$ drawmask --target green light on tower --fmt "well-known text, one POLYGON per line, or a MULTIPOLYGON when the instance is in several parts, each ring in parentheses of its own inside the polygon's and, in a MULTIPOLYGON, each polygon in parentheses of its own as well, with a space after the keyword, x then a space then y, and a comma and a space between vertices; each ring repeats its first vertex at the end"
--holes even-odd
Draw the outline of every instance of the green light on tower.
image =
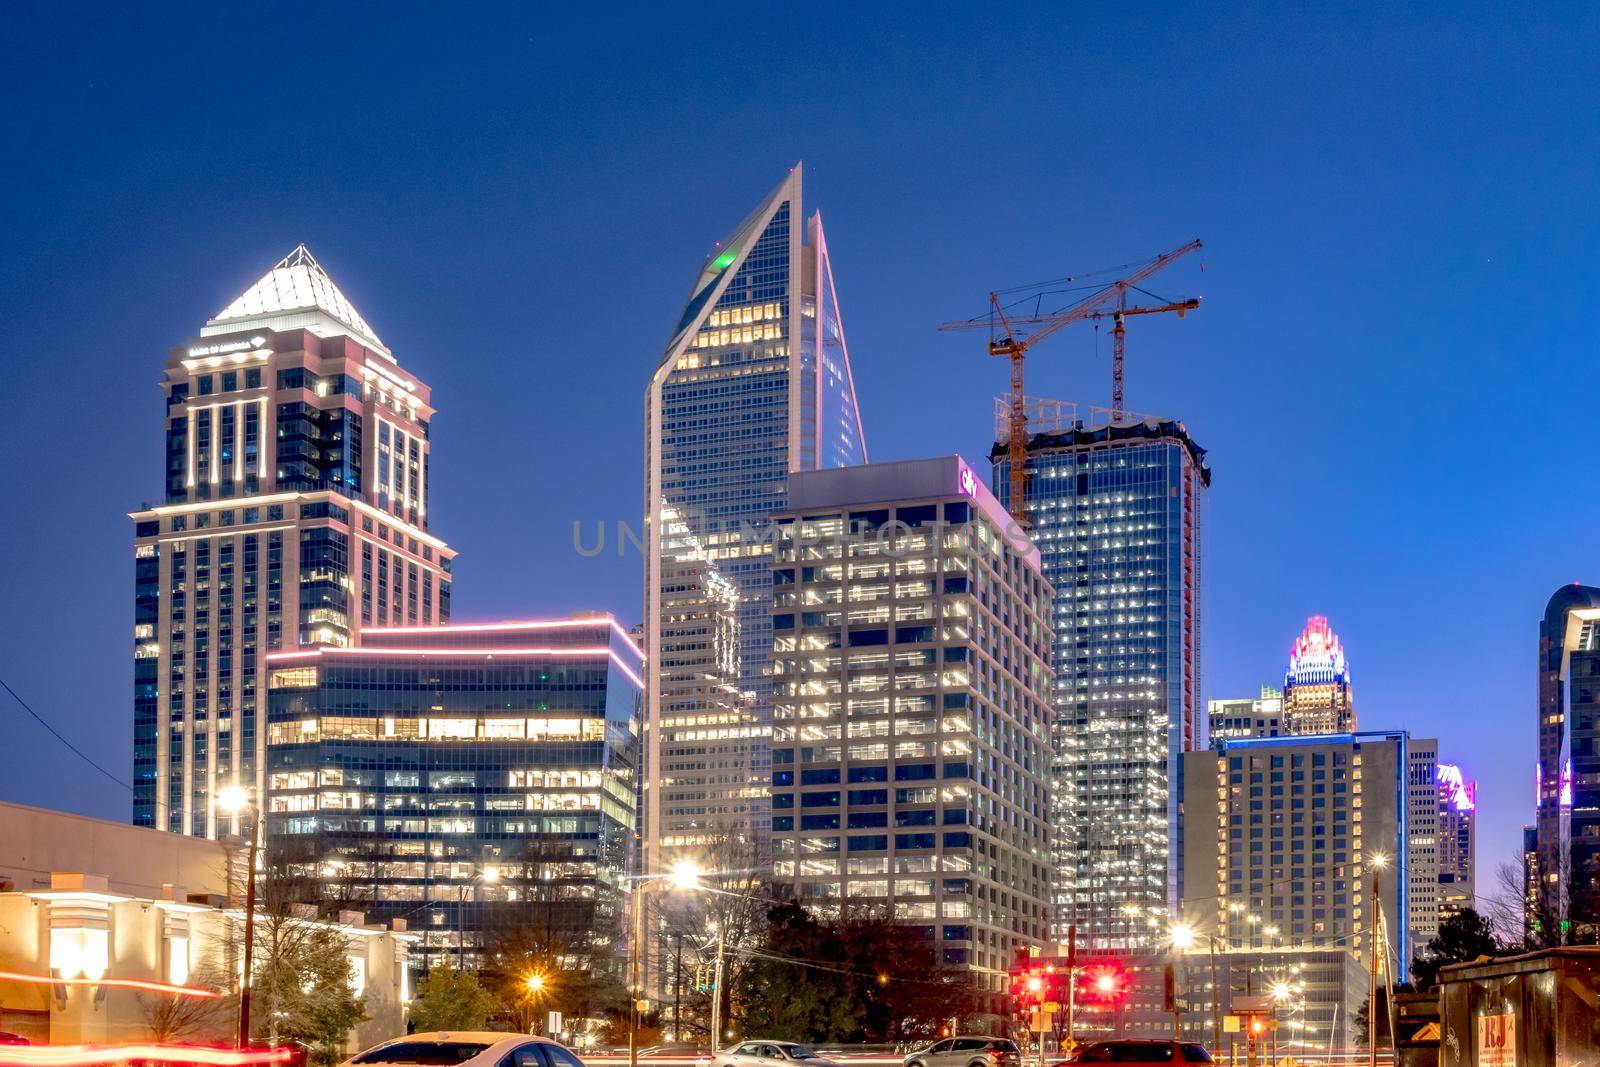
POLYGON ((733 249, 728 249, 714 259, 712 265, 717 270, 724 270, 732 264, 737 255, 737 250, 733 249))

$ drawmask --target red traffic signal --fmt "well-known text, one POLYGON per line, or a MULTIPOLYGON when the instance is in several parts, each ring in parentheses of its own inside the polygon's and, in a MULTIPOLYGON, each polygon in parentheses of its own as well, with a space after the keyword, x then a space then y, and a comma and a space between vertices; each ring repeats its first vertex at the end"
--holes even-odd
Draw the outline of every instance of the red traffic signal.
POLYGON ((1130 991, 1130 977, 1127 971, 1113 964, 1102 964, 1083 967, 1079 980, 1078 994, 1088 1001, 1109 1004, 1120 1002, 1130 991))
POLYGON ((1011 980, 1011 996, 1019 1003, 1042 1003, 1064 1001, 1066 989, 1066 973, 1049 964, 1026 967, 1012 973, 1011 980))

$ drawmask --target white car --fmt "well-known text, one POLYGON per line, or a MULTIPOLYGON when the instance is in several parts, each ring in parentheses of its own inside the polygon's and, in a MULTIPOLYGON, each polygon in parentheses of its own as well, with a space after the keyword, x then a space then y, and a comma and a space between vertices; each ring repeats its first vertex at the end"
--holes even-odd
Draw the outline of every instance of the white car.
POLYGON ((743 1041, 697 1061, 697 1067, 840 1067, 837 1061, 827 1059, 805 1046, 792 1042, 761 1040, 743 1041))
POLYGON ((340 1067, 389 1064, 416 1067, 585 1067, 573 1052, 554 1040, 530 1035, 487 1032, 458 1031, 419 1033, 394 1039, 370 1048, 343 1062, 340 1067))

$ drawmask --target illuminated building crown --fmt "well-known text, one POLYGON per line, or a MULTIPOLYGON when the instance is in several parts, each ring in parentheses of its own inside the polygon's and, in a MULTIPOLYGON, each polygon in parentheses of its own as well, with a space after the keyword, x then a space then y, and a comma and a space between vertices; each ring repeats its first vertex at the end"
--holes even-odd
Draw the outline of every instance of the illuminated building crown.
POLYGON ((1348 665, 1338 637, 1330 628, 1326 616, 1311 616, 1292 648, 1285 684, 1291 686, 1335 683, 1348 684, 1350 679, 1348 665))

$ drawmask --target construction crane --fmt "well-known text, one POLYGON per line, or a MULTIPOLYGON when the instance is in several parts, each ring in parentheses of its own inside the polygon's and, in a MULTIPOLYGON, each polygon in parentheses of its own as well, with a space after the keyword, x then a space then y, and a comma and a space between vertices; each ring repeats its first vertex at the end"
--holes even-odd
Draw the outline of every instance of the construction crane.
MULTIPOLYGON (((990 311, 973 319, 942 323, 940 331, 989 328, 988 354, 1005 358, 1010 362, 1009 438, 1008 451, 1011 513, 1026 525, 1025 502, 1026 420, 1024 361, 1029 348, 1074 322, 1108 316, 1116 317, 1116 331, 1125 334, 1121 316, 1166 311, 1185 311, 1198 306, 1198 299, 1158 307, 1128 308, 1125 303, 1130 288, 1141 292, 1138 285, 1180 258, 1203 247, 1198 239, 1161 254, 1136 268, 1132 273, 1098 288, 1075 303, 1057 311, 1045 313, 1041 310, 1044 293, 1008 304, 1014 314, 1009 316, 1001 298, 1019 290, 989 293, 990 311), (1018 314, 1018 303, 1034 302, 1030 313, 1018 314), (1119 307, 1106 310, 1115 301, 1119 307)), ((1122 371, 1125 339, 1119 337, 1114 352, 1113 407, 1121 413, 1122 371)))

